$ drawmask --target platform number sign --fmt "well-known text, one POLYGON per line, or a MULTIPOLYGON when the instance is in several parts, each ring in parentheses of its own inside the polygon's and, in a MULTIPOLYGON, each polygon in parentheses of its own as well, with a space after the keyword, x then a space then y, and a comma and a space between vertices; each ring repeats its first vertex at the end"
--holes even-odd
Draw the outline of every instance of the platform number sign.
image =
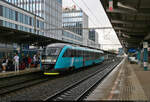
POLYGON ((113 0, 109 0, 109 11, 113 11, 113 0))

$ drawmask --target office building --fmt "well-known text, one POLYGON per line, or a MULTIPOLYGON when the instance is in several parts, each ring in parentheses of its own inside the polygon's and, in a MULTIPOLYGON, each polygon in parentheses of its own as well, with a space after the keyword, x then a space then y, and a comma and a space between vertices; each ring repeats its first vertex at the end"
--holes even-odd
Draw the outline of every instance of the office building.
MULTIPOLYGON (((43 33, 42 35, 53 38, 62 40, 62 32, 61 30, 57 30, 57 28, 61 28, 62 26, 62 0, 3 0, 0 2, 7 3, 7 5, 11 5, 14 8, 18 8, 16 11, 16 12, 20 12, 18 11, 17 11, 20 7, 20 9, 24 11, 23 14, 24 14, 24 12, 34 15, 33 16, 33 20, 38 20, 40 18, 42 19, 42 28, 43 26, 42 30, 44 31, 44 35, 43 33)), ((35 24, 32 26, 35 26, 35 31, 37 27, 35 25, 37 25, 37 26, 41 24, 39 21, 35 22, 32 23, 35 24)), ((23 16, 23 20, 25 20, 26 21, 24 17, 23 16)), ((30 22, 30 19, 29 20, 30 22)), ((38 30, 37 31, 38 33, 38 30)))
POLYGON ((44 35, 44 19, 41 17, 37 16, 35 20, 35 16, 34 14, 27 11, 21 8, 17 7, 10 3, 4 0, 1 0, 0 3, 0 25, 5 27, 9 27, 10 28, 24 31, 33 33, 41 35, 44 35))
POLYGON ((100 48, 98 42, 98 33, 94 30, 83 29, 81 28, 88 28, 88 17, 86 13, 81 10, 77 10, 75 6, 71 8, 64 8, 63 11, 63 28, 67 30, 65 31, 63 32, 63 36, 62 36, 64 41, 75 42, 78 44, 81 44, 87 46, 93 47, 100 48), (66 32, 67 31, 67 34, 66 32))
MULTIPOLYGON (((74 8, 70 9, 72 8, 64 8, 63 11, 63 27, 66 29, 71 30, 69 31, 74 32, 75 35, 80 35, 78 36, 82 37, 82 41, 80 42, 84 45, 87 45, 88 34, 88 30, 82 29, 83 28, 87 28, 88 26, 88 17, 85 12, 84 12, 81 10, 76 10, 75 6, 74 8)), ((75 39, 73 38, 72 38, 73 40, 75 39)))
POLYGON ((93 29, 94 30, 90 30, 89 32, 88 41, 87 45, 91 47, 100 48, 100 44, 98 42, 98 32, 93 29))
POLYGON ((73 32, 68 30, 64 30, 62 34, 62 40, 65 41, 72 43, 77 44, 83 45, 83 40, 82 36, 79 35, 73 32))

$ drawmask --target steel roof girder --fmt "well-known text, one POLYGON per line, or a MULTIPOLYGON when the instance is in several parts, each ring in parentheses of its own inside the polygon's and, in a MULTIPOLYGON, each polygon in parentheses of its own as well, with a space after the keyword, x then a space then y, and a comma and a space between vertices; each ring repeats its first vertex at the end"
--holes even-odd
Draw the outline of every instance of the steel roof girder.
POLYGON ((109 13, 115 13, 124 14, 128 15, 128 14, 132 15, 145 16, 150 16, 150 13, 137 12, 129 10, 125 10, 117 9, 113 9, 113 11, 110 11, 107 7, 106 12, 109 13))
POLYGON ((127 27, 114 27, 115 30, 121 30, 125 31, 138 32, 146 32, 150 30, 147 28, 136 28, 132 27, 134 28, 130 27, 131 28, 127 27))

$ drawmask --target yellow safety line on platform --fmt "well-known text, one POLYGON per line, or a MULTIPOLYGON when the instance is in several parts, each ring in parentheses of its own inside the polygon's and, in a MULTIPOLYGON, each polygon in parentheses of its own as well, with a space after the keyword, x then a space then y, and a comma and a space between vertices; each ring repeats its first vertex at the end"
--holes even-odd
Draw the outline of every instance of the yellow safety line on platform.
POLYGON ((44 75, 59 75, 59 73, 44 73, 44 75))
POLYGON ((120 77, 122 72, 122 68, 123 68, 125 63, 125 59, 122 61, 124 61, 122 66, 119 72, 117 79, 116 79, 112 88, 110 92, 110 95, 108 96, 108 100, 111 100, 113 98, 114 94, 112 93, 115 89, 116 90, 118 83, 120 77))

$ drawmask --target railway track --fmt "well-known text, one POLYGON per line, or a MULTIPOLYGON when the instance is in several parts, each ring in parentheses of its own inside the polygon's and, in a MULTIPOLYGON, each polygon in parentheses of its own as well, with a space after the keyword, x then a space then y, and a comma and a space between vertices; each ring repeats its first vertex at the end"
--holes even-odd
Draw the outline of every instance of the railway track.
POLYGON ((4 79, 1 79, 0 82, 0 95, 2 95, 12 92, 16 91, 20 89, 22 89, 33 85, 49 80, 43 76, 39 71, 38 73, 34 73, 25 75, 17 76, 4 79))
MULTIPOLYGON (((6 84, 6 82, 2 84, 1 85, 2 80, 0 80, 0 101, 9 102, 13 101, 17 101, 21 100, 23 101, 36 100, 34 101, 40 100, 44 101, 55 100, 81 100, 85 98, 94 87, 99 84, 102 80, 119 62, 120 61, 116 61, 115 63, 111 61, 108 62, 104 62, 103 64, 95 66, 95 68, 91 67, 92 68, 86 68, 83 70, 71 73, 67 75, 63 76, 51 77, 39 76, 39 74, 35 75, 35 74, 24 77, 15 77, 14 81, 15 82, 6 84), (61 82, 61 86, 60 84, 61 82)), ((10 77, 9 81, 13 80, 10 77)))
POLYGON ((119 62, 118 62, 116 63, 115 63, 111 65, 106 65, 106 64, 102 67, 104 67, 104 70, 99 70, 94 73, 93 73, 86 77, 76 82, 65 88, 61 90, 60 90, 54 94, 42 100, 45 101, 59 101, 63 100, 61 101, 65 100, 69 101, 70 99, 71 101, 74 100, 72 101, 82 100, 92 89, 93 88, 100 83, 103 79, 104 78, 108 75, 119 62))

